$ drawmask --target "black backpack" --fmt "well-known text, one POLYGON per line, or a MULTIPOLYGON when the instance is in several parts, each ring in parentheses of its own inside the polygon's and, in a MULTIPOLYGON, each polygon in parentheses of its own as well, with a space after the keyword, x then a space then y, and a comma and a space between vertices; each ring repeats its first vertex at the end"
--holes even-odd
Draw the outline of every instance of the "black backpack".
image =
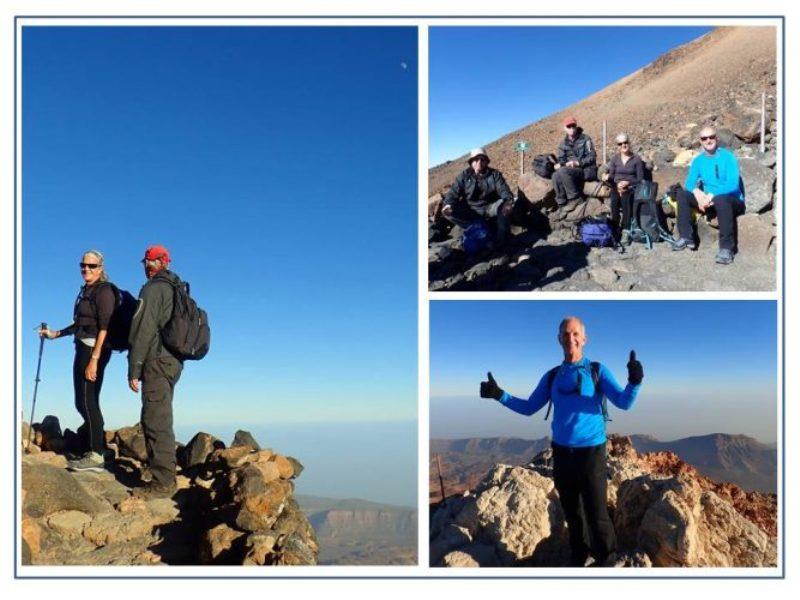
POLYGON ((645 243, 647 248, 651 249, 654 243, 664 241, 672 245, 676 242, 665 228, 665 218, 661 204, 657 199, 658 189, 658 183, 645 180, 638 183, 634 193, 630 231, 631 241, 645 243))
POLYGON ((102 282, 88 298, 96 316, 97 312, 95 297, 100 285, 109 285, 115 296, 115 307, 110 320, 107 332, 106 343, 112 350, 122 352, 131 349, 128 341, 132 320, 138 305, 136 298, 129 292, 121 289, 111 282, 102 282))
POLYGON ((555 168, 554 166, 557 160, 554 154, 541 154, 534 157, 533 162, 533 168, 535 173, 539 176, 548 179, 552 178, 555 168))
MULTIPOLYGON (((552 394, 552 388, 556 375, 561 367, 559 366, 551 369, 547 374, 547 388, 549 393, 548 408, 544 420, 548 420, 553 405, 552 394)), ((600 377, 599 373, 600 369, 600 363, 592 361, 590 364, 591 377, 596 390, 600 390, 599 385, 600 377)), ((601 392, 601 408, 604 421, 607 422, 611 421, 608 415, 607 404, 607 397, 601 392)))
POLYGON ((207 354, 210 344, 210 330, 207 313, 201 309, 190 295, 190 286, 188 282, 179 281, 175 282, 163 279, 173 287, 173 310, 170 319, 161 331, 161 339, 165 348, 177 358, 181 360, 200 360, 207 354))

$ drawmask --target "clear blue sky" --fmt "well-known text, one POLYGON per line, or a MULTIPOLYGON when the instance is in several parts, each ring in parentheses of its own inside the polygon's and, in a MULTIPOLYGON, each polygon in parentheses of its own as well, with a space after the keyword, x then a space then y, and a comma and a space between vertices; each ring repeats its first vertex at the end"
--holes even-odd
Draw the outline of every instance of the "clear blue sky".
POLYGON ((430 165, 436 165, 464 154, 474 147, 487 144, 507 134, 577 102, 651 62, 662 54, 711 30, 707 27, 650 26, 646 27, 563 27, 496 27, 432 27, 429 31, 429 93, 430 165))
POLYGON ((479 398, 478 387, 490 369, 499 385, 514 395, 527 398, 545 372, 564 359, 556 338, 560 319, 573 314, 585 321, 589 340, 584 355, 608 366, 622 384, 626 381, 629 351, 634 349, 645 370, 645 382, 635 405, 628 413, 611 407, 611 432, 651 434, 663 441, 715 432, 747 434, 767 443, 776 442, 777 396, 777 305, 770 301, 433 301, 430 310, 431 390, 431 437, 485 437, 499 436, 537 438, 550 435, 543 411, 525 418, 492 401, 479 398))
MULTIPOLYGON (((61 328, 70 322, 73 301, 81 283, 78 266, 83 250, 95 247, 105 252, 108 272, 119 286, 137 293, 144 280, 139 261, 147 244, 162 243, 172 251, 174 271, 192 283, 193 294, 209 313, 212 327, 212 352, 200 363, 187 364, 175 397, 176 426, 187 433, 195 425, 212 433, 296 423, 411 422, 417 419, 416 287, 417 143, 417 33, 415 28, 151 27, 105 28, 26 28, 23 33, 22 360, 23 406, 29 411, 38 342, 32 328, 41 320, 61 328)), ((37 414, 58 413, 66 427, 81 423, 72 403, 70 340, 47 342, 37 414)), ((139 417, 139 399, 126 389, 124 356, 116 354, 108 370, 101 400, 108 428, 134 423, 139 417)), ((416 493, 416 444, 410 426, 400 451, 412 503, 416 493)), ((379 484, 372 478, 350 494, 371 499, 379 484)), ((387 459, 388 448, 380 447, 368 455, 377 464, 387 459)), ((304 492, 325 495, 324 485, 304 492)), ((357 437, 347 446, 356 451, 357 437)))

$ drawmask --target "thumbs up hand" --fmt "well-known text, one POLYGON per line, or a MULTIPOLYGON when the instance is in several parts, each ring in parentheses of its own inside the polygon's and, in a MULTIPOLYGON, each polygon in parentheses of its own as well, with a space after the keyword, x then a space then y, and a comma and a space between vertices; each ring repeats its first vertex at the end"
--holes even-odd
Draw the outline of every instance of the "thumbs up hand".
POLYGON ((628 372, 628 382, 634 385, 640 385, 643 379, 644 374, 642 365, 636 358, 636 354, 634 350, 631 350, 629 360, 627 364, 628 372))
POLYGON ((488 372, 488 381, 481 382, 480 387, 480 396, 483 398, 492 398, 498 401, 503 396, 504 392, 497 384, 492 375, 491 372, 488 372))

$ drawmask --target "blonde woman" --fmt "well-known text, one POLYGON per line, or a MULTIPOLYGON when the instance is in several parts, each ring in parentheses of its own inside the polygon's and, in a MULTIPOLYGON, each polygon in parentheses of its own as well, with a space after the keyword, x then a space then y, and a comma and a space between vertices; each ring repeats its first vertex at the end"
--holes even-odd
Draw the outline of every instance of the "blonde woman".
POLYGON ((104 421, 100 408, 99 397, 105 369, 111 354, 111 347, 106 342, 109 323, 116 306, 116 295, 112 284, 105 285, 108 281, 102 253, 96 250, 85 252, 79 265, 83 284, 75 303, 73 323, 61 330, 40 329, 40 335, 51 339, 74 335, 75 353, 73 368, 73 378, 76 408, 84 421, 80 431, 85 444, 83 455, 69 462, 69 469, 76 470, 103 471, 105 464, 105 450, 104 421))

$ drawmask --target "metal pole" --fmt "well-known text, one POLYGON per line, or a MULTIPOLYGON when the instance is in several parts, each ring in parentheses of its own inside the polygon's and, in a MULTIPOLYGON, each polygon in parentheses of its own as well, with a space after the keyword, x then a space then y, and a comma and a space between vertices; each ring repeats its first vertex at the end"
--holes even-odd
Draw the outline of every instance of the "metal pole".
POLYGON ((602 131, 603 139, 603 145, 602 164, 605 165, 607 157, 607 121, 603 119, 603 127, 602 131))
POLYGON ((446 498, 445 493, 445 489, 442 474, 441 472, 440 455, 436 454, 437 467, 442 499, 443 502, 446 498))
POLYGON ((760 138, 760 151, 762 154, 765 153, 765 133, 766 135, 765 126, 765 121, 766 113, 765 115, 766 103, 766 92, 764 91, 762 92, 761 115, 760 138))
POLYGON ((524 175, 524 158, 525 152, 523 149, 520 154, 520 175, 524 175))
MULTIPOLYGON (((28 446, 27 450, 29 451, 31 443, 31 439, 33 431, 33 422, 35 411, 36 400, 38 389, 38 385, 40 381, 40 373, 44 342, 44 337, 40 335, 40 342, 37 367, 34 389, 28 437, 28 446)), ((40 326, 40 329, 47 329, 47 324, 43 322, 40 326)))

